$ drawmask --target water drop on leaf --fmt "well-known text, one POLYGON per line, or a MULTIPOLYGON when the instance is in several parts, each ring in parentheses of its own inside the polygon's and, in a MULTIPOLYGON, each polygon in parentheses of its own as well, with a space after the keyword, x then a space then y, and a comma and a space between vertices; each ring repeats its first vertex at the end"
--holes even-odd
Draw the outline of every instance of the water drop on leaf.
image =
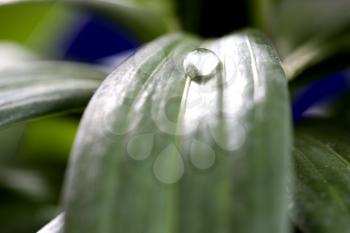
POLYGON ((207 80, 211 78, 216 74, 222 70, 222 64, 220 60, 216 54, 212 51, 204 48, 198 48, 189 53, 184 60, 183 65, 186 75, 193 80, 207 80))

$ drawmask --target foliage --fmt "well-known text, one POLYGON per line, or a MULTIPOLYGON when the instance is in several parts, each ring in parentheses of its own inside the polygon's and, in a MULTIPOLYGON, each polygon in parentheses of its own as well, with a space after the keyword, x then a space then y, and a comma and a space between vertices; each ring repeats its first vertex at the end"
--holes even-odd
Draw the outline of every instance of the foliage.
POLYGON ((18 44, 0 43, 0 194, 0 200, 1 232, 27 232, 36 230, 58 215, 51 223, 42 228, 41 233, 68 232, 142 232, 209 232, 265 233, 270 232, 341 233, 350 231, 348 211, 349 207, 349 128, 346 114, 342 115, 347 106, 346 98, 341 99, 333 112, 323 119, 311 119, 292 128, 288 87, 295 93, 302 87, 330 72, 347 68, 350 53, 349 34, 350 17, 346 12, 350 4, 340 0, 333 1, 255 0, 244 3, 251 8, 249 16, 255 29, 244 29, 216 39, 208 39, 179 31, 183 28, 201 33, 202 27, 207 26, 209 35, 212 25, 201 25, 204 21, 200 12, 205 7, 215 4, 215 10, 226 6, 206 1, 136 0, 67 0, 63 3, 55 1, 15 0, 0 2, 0 24, 3 28, 0 37, 18 44), (82 7, 98 12, 127 28, 145 42, 151 40, 109 74, 98 66, 67 61, 53 61, 38 54, 54 57, 48 50, 48 42, 82 7), (74 138, 74 146, 67 159, 74 138), (29 37, 34 28, 35 36, 29 37), (42 118, 53 114, 57 117, 42 118), (16 14, 22 14, 26 22, 16 14), (178 12, 184 7, 187 12, 178 12), (33 49, 28 51, 23 45, 33 49))

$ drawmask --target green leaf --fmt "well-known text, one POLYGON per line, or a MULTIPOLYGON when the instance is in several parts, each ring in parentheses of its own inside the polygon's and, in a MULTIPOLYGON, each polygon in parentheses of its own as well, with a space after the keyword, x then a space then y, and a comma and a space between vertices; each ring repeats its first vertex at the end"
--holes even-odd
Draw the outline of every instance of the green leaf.
POLYGON ((328 233, 349 232, 350 228, 350 224, 349 220, 350 216, 350 201, 349 197, 350 193, 350 161, 350 148, 349 144, 350 136, 348 129, 342 122, 340 125, 338 120, 313 120, 299 127, 296 131, 294 152, 295 168, 297 176, 295 182, 294 200, 291 204, 291 211, 293 220, 303 232, 310 233, 316 232, 323 233, 328 233))
POLYGON ((76 22, 80 15, 73 11, 73 10, 63 6, 63 4, 57 4, 53 1, 26 1, 22 1, 22 4, 12 4, 17 1, 0 1, 0 26, 3 30, 0 31, 0 40, 5 41, 10 41, 23 44, 33 49, 39 53, 41 53, 51 57, 57 54, 61 56, 62 51, 57 48, 59 43, 64 39, 68 32, 74 28, 76 22))
POLYGON ((303 79, 310 79, 309 76, 318 76, 315 74, 325 74, 325 70, 327 73, 331 70, 335 71, 349 66, 348 60, 350 57, 350 32, 349 34, 350 24, 349 26, 340 31, 312 39, 306 43, 303 44, 285 58, 283 62, 286 74, 289 80, 293 80, 299 77, 303 77, 303 79))
POLYGON ((107 78, 97 91, 85 112, 73 150, 66 181, 64 202, 65 216, 64 232, 150 232, 154 233, 175 232, 189 233, 204 232, 233 232, 246 233, 289 232, 286 216, 287 205, 286 181, 289 173, 288 164, 291 141, 291 133, 286 80, 276 53, 263 34, 249 29, 218 40, 202 42, 187 35, 171 35, 160 39, 146 46, 130 58, 107 78), (186 56, 186 71, 195 77, 191 78, 184 73, 183 62, 186 56), (188 57, 189 52, 198 47, 205 47, 211 50, 197 50, 188 57))
POLYGON ((100 71, 95 67, 80 64, 57 62, 44 62, 37 61, 33 62, 23 62, 16 64, 9 64, 0 68, 0 126, 1 126, 27 119, 53 113, 81 108, 85 106, 104 76, 104 72, 100 71))
POLYGON ((63 228, 64 215, 63 213, 59 215, 47 224, 47 225, 37 232, 38 233, 61 233, 63 228))
POLYGON ((56 4, 59 6, 66 6, 70 8, 75 6, 80 7, 88 7, 97 10, 115 20, 133 32, 136 33, 139 38, 143 40, 149 40, 170 31, 175 30, 179 27, 174 11, 173 0, 154 0, 150 1, 138 0, 68 0, 64 1, 52 0, 12 0, 10 1, 0 2, 0 7, 17 4, 20 5, 25 5, 32 8, 38 7, 39 8, 49 4, 56 4))
POLYGON ((36 163, 42 163, 47 162, 51 164, 55 162, 60 163, 64 166, 66 164, 77 129, 78 124, 78 120, 66 117, 54 117, 37 121, 29 122, 26 125, 25 132, 21 139, 21 144, 19 148, 17 148, 17 153, 22 159, 36 163))
POLYGON ((0 172, 0 188, 3 190, 8 190, 12 192, 12 194, 17 194, 30 200, 39 201, 46 200, 50 198, 50 188, 45 180, 42 175, 38 173, 34 170, 20 168, 12 167, 8 164, 1 163, 0 172))
POLYGON ((23 135, 24 129, 24 125, 20 124, 15 125, 17 126, 6 128, 8 129, 2 129, 0 132, 0 149, 1 153, 0 158, 0 162, 2 163, 11 159, 15 155, 18 150, 18 147, 20 144, 21 139, 23 135))
POLYGON ((38 230, 39 226, 44 224, 50 220, 50 216, 54 216, 56 212, 54 207, 51 205, 36 205, 32 203, 20 203, 17 199, 17 203, 8 203, 1 207, 0 212, 0 216, 2 220, 0 228, 1 232, 13 232, 20 233, 35 232, 38 230), (10 216, 13 219, 9 219, 10 216))
POLYGON ((309 1, 299 0, 254 0, 252 4, 253 15, 256 26, 268 33, 276 44, 279 52, 283 58, 301 45, 314 38, 322 37, 348 26, 350 22, 350 14, 348 14, 348 10, 350 7, 350 1, 337 0, 329 1, 321 1, 313 0, 309 1))

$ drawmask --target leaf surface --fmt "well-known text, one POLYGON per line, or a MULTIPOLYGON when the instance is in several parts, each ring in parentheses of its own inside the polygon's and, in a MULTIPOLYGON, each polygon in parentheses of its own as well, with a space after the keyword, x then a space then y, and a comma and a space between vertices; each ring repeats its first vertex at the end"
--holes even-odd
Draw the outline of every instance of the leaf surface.
POLYGON ((77 109, 84 107, 103 78, 105 74, 95 67, 91 66, 71 63, 53 62, 43 62, 39 61, 31 62, 26 61, 16 64, 9 64, 0 68, 0 126, 31 118, 63 111, 77 109))
MULTIPOLYGON (((286 79, 275 51, 264 35, 255 31, 247 30, 216 40, 203 42, 188 35, 175 34, 160 39, 146 46, 125 62, 104 81, 94 96, 85 113, 75 143, 66 180, 64 206, 66 211, 64 232, 150 232, 154 233, 175 232, 238 232, 242 233, 289 232, 286 217, 286 185, 291 136, 286 79), (190 52, 199 47, 204 47, 213 51, 221 62, 215 72, 207 77, 189 77, 184 71, 183 62, 190 52)), ((213 65, 206 52, 190 70, 202 72, 213 65), (198 65, 202 70, 193 70, 198 65)))
POLYGON ((306 233, 317 232, 324 233, 337 232, 350 232, 350 225, 349 221, 350 215, 350 201, 349 197, 350 191, 349 187, 350 181, 349 171, 350 165, 350 147, 349 145, 350 135, 347 128, 336 122, 331 120, 314 120, 297 128, 295 142, 294 155, 296 175, 295 186, 294 201, 291 205, 291 211, 294 222, 306 233))

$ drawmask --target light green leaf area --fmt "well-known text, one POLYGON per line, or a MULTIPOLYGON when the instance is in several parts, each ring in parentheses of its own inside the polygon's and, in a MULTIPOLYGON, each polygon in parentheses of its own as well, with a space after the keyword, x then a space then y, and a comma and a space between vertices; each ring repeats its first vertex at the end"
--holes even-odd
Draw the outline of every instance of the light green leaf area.
POLYGON ((296 129, 294 154, 296 178, 295 185, 294 201, 291 205, 292 220, 305 232, 308 233, 318 232, 320 233, 349 232, 350 226, 349 217, 350 219, 350 164, 350 148, 349 143, 350 135, 348 129, 333 120, 314 120, 296 129))
POLYGON ((103 78, 105 74, 95 67, 88 65, 61 62, 21 61, 17 63, 12 62, 0 67, 0 126, 2 126, 30 118, 70 110, 83 108, 87 103, 95 90, 103 78))
MULTIPOLYGON (((179 25, 175 13, 173 0, 154 0, 150 1, 140 0, 66 0, 62 1, 54 0, 9 0, 11 1, 0 2, 0 11, 13 8, 15 12, 10 12, 6 15, 12 19, 14 15, 21 14, 31 10, 42 15, 46 14, 47 18, 37 16, 30 20, 28 24, 19 17, 14 19, 19 22, 16 28, 14 26, 14 32, 6 30, 6 33, 11 33, 22 38, 28 36, 35 25, 42 24, 47 31, 53 33, 47 26, 50 14, 49 9, 53 10, 51 17, 56 19, 57 28, 56 31, 60 31, 65 30, 68 24, 68 18, 73 18, 73 14, 68 12, 75 9, 79 11, 80 7, 96 10, 109 17, 119 24, 124 26, 141 39, 146 41, 154 38, 167 32, 179 29, 179 25), (17 29, 23 26, 23 29, 17 29)), ((11 23, 10 26, 12 27, 15 25, 11 23)), ((12 21, 7 19, 7 22, 12 21)))
POLYGON ((301 0, 255 0, 252 6, 254 20, 256 25, 261 29, 271 35, 280 53, 283 57, 289 54, 289 53, 308 41, 321 36, 330 34, 349 26, 350 22, 350 15, 348 12, 350 5, 350 1, 336 0, 331 1, 325 0, 311 0, 307 1, 301 0))
POLYGON ((350 22, 349 25, 341 30, 311 39, 297 48, 284 59, 283 63, 286 74, 289 80, 293 80, 299 77, 303 77, 302 79, 310 80, 310 76, 317 76, 323 75, 328 72, 334 72, 348 67, 349 65, 348 61, 350 57, 350 22))
POLYGON ((148 44, 115 70, 100 86, 84 114, 72 154, 66 181, 64 202, 65 216, 64 232, 150 232, 154 233, 175 232, 189 233, 204 232, 227 232, 247 233, 288 232, 286 188, 291 140, 291 132, 286 79, 278 56, 265 36, 254 30, 245 30, 217 40, 203 41, 187 35, 177 34, 167 36, 148 44), (198 50, 190 52, 199 47, 208 48, 198 50))
POLYGON ((71 10, 59 4, 57 4, 53 1, 0 1, 0 29, 0 40, 16 42, 31 48, 40 53, 48 55, 53 55, 57 42, 62 38, 69 27, 66 26, 72 24, 74 17, 71 10))

